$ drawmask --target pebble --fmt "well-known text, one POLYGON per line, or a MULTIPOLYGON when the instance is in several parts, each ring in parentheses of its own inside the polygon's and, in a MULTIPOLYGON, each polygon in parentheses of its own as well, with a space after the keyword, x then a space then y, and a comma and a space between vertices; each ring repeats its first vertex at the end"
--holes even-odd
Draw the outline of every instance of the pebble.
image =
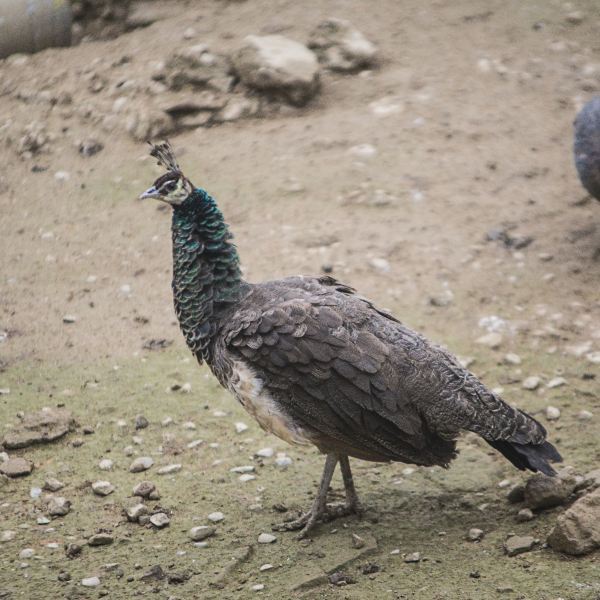
POLYGON ((268 447, 260 449, 256 452, 256 456, 263 458, 270 458, 274 455, 274 451, 273 448, 268 447))
POLYGON ((190 382, 186 382, 181 386, 180 391, 183 393, 191 393, 192 389, 192 386, 190 382))
POLYGON ((9 477, 18 477, 28 475, 33 471, 33 463, 21 457, 12 457, 5 461, 0 463, 0 473, 1 473, 9 477))
POLYGON ((138 430, 147 428, 149 426, 149 422, 145 416, 141 415, 137 415, 135 418, 135 429, 138 430))
POLYGON ((99 463, 99 468, 104 471, 108 471, 112 469, 113 465, 113 461, 109 459, 102 459, 99 463))
POLYGON ((109 481, 100 480, 92 483, 91 487, 94 493, 99 496, 106 496, 114 492, 114 487, 109 481))
POLYGON ((504 543, 504 549, 508 556, 514 556, 532 550, 535 546, 537 542, 532 536, 510 536, 504 543))
POLYGON ((187 446, 188 449, 192 449, 195 448, 203 443, 203 440, 199 439, 197 439, 188 443, 187 446))
POLYGON ((12 530, 5 530, 0 533, 0 542, 3 542, 1 543, 12 541, 16 536, 16 532, 12 530))
POLYGON ((35 553, 34 549, 30 548, 26 548, 22 550, 21 550, 19 554, 19 558, 24 559, 28 559, 32 557, 35 553))
POLYGON ((214 522, 219 522, 223 520, 225 515, 221 512, 216 511, 218 512, 213 512, 209 514, 207 518, 211 521, 214 522))
POLYGON ((182 424, 182 427, 187 430, 196 430, 196 424, 190 421, 187 421, 182 424))
POLYGON ((363 548, 365 545, 365 540, 361 537, 356 534, 352 534, 351 538, 352 540, 352 544, 353 548, 358 549, 363 548))
POLYGON ((401 549, 397 548, 393 550, 389 553, 392 555, 398 555, 400 554, 400 550, 401 549))
POLYGON ((62 183, 68 181, 70 178, 70 173, 66 171, 57 171, 54 175, 55 180, 62 183))
POLYGON ((133 443, 137 445, 141 445, 144 443, 144 439, 140 436, 133 435, 132 438, 133 443))
POLYGON ((174 422, 173 418, 169 417, 165 417, 161 422, 161 426, 164 427, 170 426, 174 422))
POLYGON ((136 504, 131 506, 125 507, 125 513, 128 520, 132 522, 137 522, 142 515, 146 515, 148 513, 148 509, 145 505, 141 503, 136 504))
POLYGON ((591 352, 585 355, 588 361, 593 363, 594 364, 600 364, 600 351, 594 351, 596 352, 591 352))
POLYGON ((47 511, 50 516, 63 516, 69 513, 71 506, 71 502, 63 497, 56 496, 52 496, 49 500, 47 506, 47 511))
POLYGON ((500 333, 496 332, 491 332, 479 337, 475 343, 486 346, 492 349, 496 349, 499 348, 503 341, 503 337, 500 333))
POLYGON ((261 544, 268 544, 273 543, 277 540, 276 536, 269 533, 261 533, 258 537, 257 541, 261 544))
POLYGON ((532 391, 537 389, 539 386, 541 382, 541 378, 537 376, 529 376, 522 382, 522 386, 524 389, 532 391))
POLYGON ((567 381, 562 377, 556 377, 552 379, 546 384, 546 387, 552 389, 552 388, 556 388, 567 384, 567 381))
POLYGON ((261 565, 259 569, 261 572, 273 569, 274 567, 272 564, 268 563, 261 565))
POLYGON ((107 533, 99 533, 91 536, 88 540, 88 545, 93 547, 100 546, 109 545, 114 542, 114 537, 107 533))
POLYGON ((390 263, 385 258, 375 257, 369 260, 369 264, 372 268, 381 273, 388 273, 391 269, 390 263))
POLYGON ((404 558, 404 562, 407 563, 417 563, 421 561, 421 555, 418 551, 413 553, 409 554, 404 558))
POLYGON ((133 495, 140 496, 144 498, 148 498, 152 492, 156 491, 156 487, 154 483, 149 481, 142 481, 135 485, 133 489, 133 495))
POLYGON ((133 473, 141 472, 147 470, 153 466, 154 460, 150 457, 145 456, 143 457, 139 457, 134 460, 129 467, 129 471, 133 473))
POLYGON ((528 508, 535 509, 542 509, 554 507, 565 503, 573 492, 577 483, 574 476, 569 472, 565 470, 561 470, 555 477, 549 477, 540 473, 533 474, 528 480, 525 487, 525 501, 528 508))
POLYGON ((524 509, 519 510, 516 516, 516 520, 519 522, 525 522, 530 521, 534 519, 534 514, 532 510, 528 508, 524 508, 524 509))
POLYGON ((264 590, 265 586, 264 584, 253 584, 250 589, 253 591, 260 591, 264 590))
POLYGON ((289 457, 284 454, 278 454, 277 458, 275 460, 275 464, 280 468, 285 469, 293 463, 293 460, 289 457))
POLYGON ((180 471, 182 467, 182 465, 178 463, 174 463, 176 464, 172 464, 161 467, 157 470, 158 475, 163 475, 175 473, 180 471))
POLYGON ((593 413, 590 413, 592 412, 585 410, 581 410, 577 415, 577 419, 581 421, 587 421, 592 419, 593 417, 593 413))
POLYGON ((516 365, 520 365, 522 361, 519 355, 518 355, 514 353, 508 353, 504 356, 504 360, 507 364, 516 365))
POLYGON ((50 519, 44 516, 41 516, 36 519, 37 524, 41 525, 45 525, 50 523, 50 519))
POLYGON ((63 488, 66 485, 57 479, 49 477, 44 481, 43 488, 45 491, 56 492, 63 488))
POLYGON ((349 148, 348 152, 353 155, 365 159, 374 157, 377 153, 377 149, 372 145, 367 143, 363 143, 349 148))
POLYGON ((162 528, 168 526, 170 522, 170 520, 167 514, 163 512, 159 512, 152 515, 149 520, 151 524, 158 528, 162 528))
POLYGON ((545 413, 547 420, 557 420, 559 419, 561 414, 559 409, 553 406, 549 406, 545 408, 545 413))
POLYGON ((94 576, 94 577, 83 578, 81 581, 81 585, 85 587, 96 587, 100 585, 100 580, 98 577, 94 576))
POLYGON ((30 491, 30 496, 32 499, 36 499, 37 498, 41 495, 42 491, 42 489, 38 487, 32 487, 30 491))
POLYGON ((204 540, 209 537, 213 536, 216 532, 216 528, 212 526, 194 526, 189 531, 189 536, 193 542, 198 542, 204 540))
POLYGON ((243 483, 251 481, 257 478, 254 475, 250 474, 243 474, 239 476, 239 481, 243 483))
POLYGON ((476 528, 471 528, 468 533, 467 535, 467 539, 471 541, 480 541, 484 536, 484 531, 480 529, 476 528))
POLYGON ((250 473, 255 471, 255 467, 252 465, 246 465, 244 466, 240 466, 231 468, 229 472, 236 473, 250 473))
POLYGON ((235 425, 235 432, 239 434, 244 432, 248 429, 248 425, 243 422, 236 422, 235 425))

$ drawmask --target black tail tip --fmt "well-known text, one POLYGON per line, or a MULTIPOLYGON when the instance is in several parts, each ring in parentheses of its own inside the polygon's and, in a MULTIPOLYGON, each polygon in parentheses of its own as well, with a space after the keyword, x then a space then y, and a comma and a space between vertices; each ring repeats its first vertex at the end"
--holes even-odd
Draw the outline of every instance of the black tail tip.
POLYGON ((529 470, 535 472, 540 472, 546 475, 551 476, 556 475, 556 471, 549 463, 559 463, 563 461, 562 457, 555 447, 549 442, 545 441, 541 444, 537 445, 533 444, 521 444, 504 440, 487 441, 488 443, 504 455, 513 465, 521 470, 529 470))

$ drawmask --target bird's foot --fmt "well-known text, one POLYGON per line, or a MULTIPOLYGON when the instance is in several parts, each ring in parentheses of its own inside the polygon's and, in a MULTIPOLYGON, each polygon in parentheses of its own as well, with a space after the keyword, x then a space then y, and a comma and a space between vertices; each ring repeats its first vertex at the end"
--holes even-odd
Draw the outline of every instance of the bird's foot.
POLYGON ((271 528, 275 531, 294 531, 301 530, 298 539, 302 539, 307 537, 308 533, 314 529, 318 522, 329 522, 341 517, 347 516, 353 514, 361 514, 364 510, 358 502, 348 503, 342 504, 328 504, 324 506, 319 510, 312 509, 302 514, 299 518, 277 524, 271 528))

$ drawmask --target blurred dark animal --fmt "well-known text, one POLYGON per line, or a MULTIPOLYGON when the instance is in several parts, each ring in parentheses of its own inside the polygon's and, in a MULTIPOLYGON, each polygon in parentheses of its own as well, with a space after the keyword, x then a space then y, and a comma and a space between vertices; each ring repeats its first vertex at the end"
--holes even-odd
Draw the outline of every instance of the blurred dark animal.
POLYGON ((575 132, 574 151, 575 163, 581 183, 590 195, 600 200, 600 96, 596 96, 585 105, 576 117, 574 125, 575 132))
POLYGON ((280 529, 310 531, 318 519, 356 512, 359 508, 348 456, 374 461, 396 461, 428 466, 447 466, 457 453, 456 440, 461 430, 476 432, 518 468, 554 475, 549 461, 561 461, 559 453, 546 439, 546 429, 531 416, 505 403, 454 358, 345 285, 329 277, 293 277, 256 284, 247 283, 241 276, 238 254, 215 200, 205 190, 195 187, 181 171, 168 142, 153 147, 151 152, 167 170, 141 197, 158 199, 172 205, 173 291, 176 311, 186 342, 201 364, 205 360, 218 380, 266 430, 293 444, 314 444, 327 456, 320 487, 312 508, 298 519, 275 526, 280 529), (326 505, 327 489, 339 461, 346 492, 346 504, 334 510, 326 505))

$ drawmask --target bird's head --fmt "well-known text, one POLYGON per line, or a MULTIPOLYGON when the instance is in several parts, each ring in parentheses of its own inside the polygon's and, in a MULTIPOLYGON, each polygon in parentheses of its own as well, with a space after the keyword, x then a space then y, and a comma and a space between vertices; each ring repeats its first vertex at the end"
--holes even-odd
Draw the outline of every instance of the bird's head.
POLYGON ((140 195, 140 199, 154 198, 167 203, 174 207, 181 205, 190 195, 193 191, 194 187, 190 181, 183 174, 176 160, 172 147, 168 141, 164 141, 163 143, 155 145, 151 144, 151 149, 150 154, 158 160, 158 164, 164 166, 167 172, 157 179, 152 186, 140 195))

